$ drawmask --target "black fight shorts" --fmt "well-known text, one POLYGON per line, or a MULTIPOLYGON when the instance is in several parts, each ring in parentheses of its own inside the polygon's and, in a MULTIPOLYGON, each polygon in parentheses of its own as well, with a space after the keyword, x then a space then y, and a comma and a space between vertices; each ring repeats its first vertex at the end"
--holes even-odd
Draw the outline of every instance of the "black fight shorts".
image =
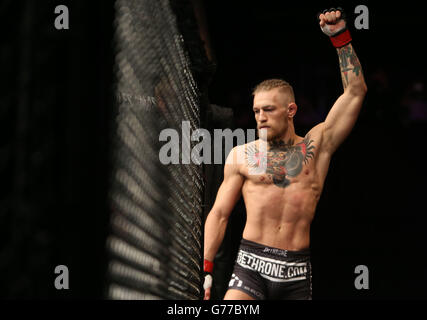
POLYGON ((249 295, 255 299, 267 299, 280 300, 284 299, 301 300, 311 300, 312 294, 310 253, 309 249, 298 251, 291 251, 270 247, 246 240, 242 239, 232 276, 228 288, 242 291, 249 295))

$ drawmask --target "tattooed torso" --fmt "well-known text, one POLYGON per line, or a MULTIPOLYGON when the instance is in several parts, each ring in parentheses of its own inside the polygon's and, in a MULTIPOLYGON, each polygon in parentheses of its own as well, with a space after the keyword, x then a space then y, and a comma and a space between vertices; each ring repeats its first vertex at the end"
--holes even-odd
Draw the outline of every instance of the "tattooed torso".
POLYGON ((244 177, 242 192, 245 201, 247 216, 247 221, 243 236, 246 239, 279 247, 295 248, 296 249, 308 246, 310 225, 318 202, 329 165, 329 157, 324 155, 320 149, 320 143, 321 135, 315 133, 304 137, 297 137, 295 141, 273 141, 268 143, 266 167, 262 174, 250 174, 250 170, 262 164, 262 150, 259 146, 259 140, 245 145, 245 163, 241 168, 241 173, 244 177))
MULTIPOLYGON (((308 164, 310 159, 313 159, 315 146, 309 136, 306 136, 301 143, 294 144, 293 140, 285 142, 281 140, 269 142, 267 153, 267 159, 266 174, 270 181, 280 188, 286 188, 290 183, 290 179, 296 177, 301 174, 303 167, 308 164)), ((253 168, 260 167, 263 155, 264 156, 257 144, 253 144, 247 145, 245 152, 246 163, 248 167, 253 168)), ((263 182, 266 177, 260 177, 263 182)))

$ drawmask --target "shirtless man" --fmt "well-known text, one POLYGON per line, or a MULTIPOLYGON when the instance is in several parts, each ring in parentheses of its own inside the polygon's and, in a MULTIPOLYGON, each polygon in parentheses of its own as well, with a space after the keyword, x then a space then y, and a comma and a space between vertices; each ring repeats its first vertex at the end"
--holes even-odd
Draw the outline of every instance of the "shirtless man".
POLYGON ((319 23, 322 31, 331 38, 333 45, 337 48, 344 91, 332 107, 325 120, 314 127, 303 137, 296 135, 293 122, 297 109, 292 88, 287 82, 277 79, 263 81, 254 90, 253 109, 260 138, 266 129, 267 157, 266 171, 262 174, 251 174, 250 169, 260 164, 259 159, 262 155, 259 139, 253 142, 236 147, 228 154, 224 170, 224 180, 220 187, 214 204, 206 220, 204 243, 205 299, 209 299, 212 279, 213 260, 223 239, 229 215, 242 194, 246 205, 247 220, 233 273, 224 299, 311 299, 311 271, 309 247, 310 243, 310 227, 323 187, 332 154, 350 133, 357 119, 367 90, 360 64, 351 44, 351 38, 341 10, 332 8, 319 15, 319 23), (244 161, 239 161, 240 154, 244 154, 244 161))

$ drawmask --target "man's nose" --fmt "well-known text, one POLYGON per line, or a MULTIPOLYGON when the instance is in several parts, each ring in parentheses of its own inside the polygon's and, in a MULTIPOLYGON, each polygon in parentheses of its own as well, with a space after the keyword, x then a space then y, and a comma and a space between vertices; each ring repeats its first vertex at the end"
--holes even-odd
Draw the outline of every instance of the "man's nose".
POLYGON ((266 115, 265 114, 262 110, 260 110, 259 117, 259 121, 266 121, 267 119, 266 115))

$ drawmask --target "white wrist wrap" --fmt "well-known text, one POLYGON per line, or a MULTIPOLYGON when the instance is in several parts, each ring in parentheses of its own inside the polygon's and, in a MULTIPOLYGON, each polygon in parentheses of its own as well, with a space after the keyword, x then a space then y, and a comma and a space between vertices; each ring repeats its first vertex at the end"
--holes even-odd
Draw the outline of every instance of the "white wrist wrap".
POLYGON ((203 286, 204 290, 205 290, 212 287, 213 277, 209 274, 208 273, 205 277, 204 283, 203 286))

